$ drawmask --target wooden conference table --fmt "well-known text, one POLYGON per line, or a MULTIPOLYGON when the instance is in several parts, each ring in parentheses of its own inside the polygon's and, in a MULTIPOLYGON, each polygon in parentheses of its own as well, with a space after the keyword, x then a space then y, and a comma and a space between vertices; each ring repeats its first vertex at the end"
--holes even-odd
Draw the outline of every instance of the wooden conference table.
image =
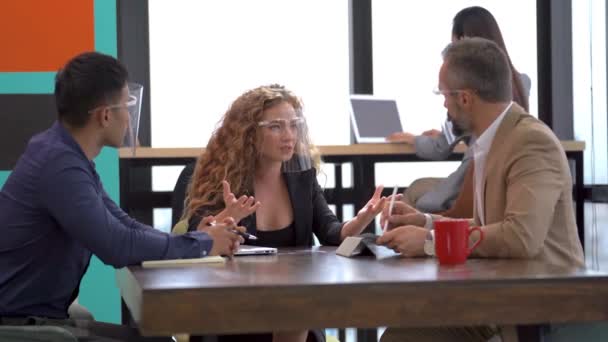
MULTIPOLYGON (((366 204, 375 187, 375 164, 382 162, 399 162, 426 161, 415 155, 415 149, 412 145, 404 144, 378 143, 374 144, 365 144, 318 146, 324 162, 334 164, 335 187, 324 191, 329 202, 335 205, 338 218, 342 219, 342 205, 352 203, 356 212, 366 204), (342 187, 342 163, 352 163, 352 187, 347 188, 342 187)), ((185 165, 194 161, 202 152, 203 148, 138 148, 134 157, 131 150, 123 148, 119 150, 120 160, 120 175, 121 207, 128 213, 132 210, 150 210, 161 207, 171 207, 171 192, 153 192, 149 183, 147 189, 142 189, 141 184, 136 184, 141 175, 134 172, 139 168, 148 168, 161 165, 185 165)), ((579 236, 584 242, 584 185, 583 181, 584 171, 583 153, 585 148, 585 143, 578 141, 561 141, 567 156, 573 163, 574 186, 573 193, 576 204, 576 216, 579 236)), ((447 160, 460 161, 467 146, 460 144, 447 160)), ((389 189, 385 189, 388 195, 389 189)))
POLYGON ((278 328, 295 330, 310 328, 408 326, 424 327, 493 324, 530 324, 608 320, 608 274, 588 270, 560 267, 532 261, 512 260, 469 259, 466 264, 455 266, 439 266, 434 258, 407 259, 398 257, 376 260, 369 256, 347 258, 335 255, 333 247, 315 247, 311 249, 281 249, 277 256, 259 256, 237 257, 222 264, 207 264, 190 267, 144 269, 137 265, 116 271, 121 294, 143 334, 153 336, 177 333, 206 334, 273 331, 278 328))

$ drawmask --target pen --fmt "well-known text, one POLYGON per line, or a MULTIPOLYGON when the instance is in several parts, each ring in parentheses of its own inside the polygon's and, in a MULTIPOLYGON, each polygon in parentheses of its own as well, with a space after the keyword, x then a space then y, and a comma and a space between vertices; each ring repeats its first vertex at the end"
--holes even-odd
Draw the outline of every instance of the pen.
POLYGON ((255 236, 246 232, 241 232, 235 229, 231 229, 230 231, 236 234, 241 236, 246 239, 251 240, 256 240, 259 239, 255 236))
POLYGON ((388 227, 389 217, 391 216, 393 208, 397 190, 398 186, 394 186, 389 205, 388 216, 386 220, 383 228, 383 232, 386 232, 388 227))
MULTIPOLYGON (((254 235, 250 234, 247 232, 241 232, 235 229, 229 229, 231 232, 241 236, 246 239, 251 240, 257 240, 258 238, 254 235)), ((214 226, 216 225, 216 221, 213 221, 209 223, 209 225, 214 226)))

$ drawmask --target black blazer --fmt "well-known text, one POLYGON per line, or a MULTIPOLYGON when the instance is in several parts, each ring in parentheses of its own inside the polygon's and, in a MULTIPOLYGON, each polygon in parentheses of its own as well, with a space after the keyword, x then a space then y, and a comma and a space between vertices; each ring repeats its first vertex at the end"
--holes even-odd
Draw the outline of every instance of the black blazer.
MULTIPOLYGON (((316 170, 312 169, 307 171, 292 173, 283 173, 283 177, 286 183, 290 199, 294 217, 296 236, 296 242, 295 246, 313 246, 313 231, 322 245, 339 245, 341 242, 340 234, 343 225, 329 208, 326 201, 322 190, 316 179, 316 170)), ((194 231, 203 217, 208 216, 214 209, 210 207, 202 207, 189 221, 189 231, 194 231)), ((239 221, 239 225, 246 227, 248 232, 255 235, 257 230, 255 213, 239 221)))

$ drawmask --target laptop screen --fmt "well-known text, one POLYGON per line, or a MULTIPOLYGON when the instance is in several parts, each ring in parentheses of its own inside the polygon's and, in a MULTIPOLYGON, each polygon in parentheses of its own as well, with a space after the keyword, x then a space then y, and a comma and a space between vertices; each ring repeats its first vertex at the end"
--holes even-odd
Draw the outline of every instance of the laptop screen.
POLYGON ((351 97, 352 115, 352 119, 355 126, 355 133, 359 142, 372 141, 383 141, 389 134, 402 131, 402 127, 395 99, 379 99, 371 97, 367 98, 351 97))

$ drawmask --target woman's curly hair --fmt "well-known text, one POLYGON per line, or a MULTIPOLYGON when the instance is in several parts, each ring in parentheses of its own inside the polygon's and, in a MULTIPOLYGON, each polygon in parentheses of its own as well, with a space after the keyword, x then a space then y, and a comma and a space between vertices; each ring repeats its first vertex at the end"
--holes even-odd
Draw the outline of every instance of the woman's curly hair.
MULTIPOLYGON (((182 219, 189 219, 202 207, 214 208, 208 214, 216 214, 224 208, 221 181, 226 180, 230 183, 232 191, 237 198, 243 195, 249 196, 253 194, 253 184, 258 156, 259 136, 259 129, 258 122, 262 121, 265 110, 281 103, 286 102, 292 105, 298 116, 302 116, 302 101, 282 85, 274 84, 255 88, 246 92, 237 98, 232 104, 221 120, 219 126, 213 133, 204 152, 198 157, 193 175, 189 184, 182 219)), ((319 160, 318 155, 308 136, 302 137, 307 142, 317 167, 319 160)))

